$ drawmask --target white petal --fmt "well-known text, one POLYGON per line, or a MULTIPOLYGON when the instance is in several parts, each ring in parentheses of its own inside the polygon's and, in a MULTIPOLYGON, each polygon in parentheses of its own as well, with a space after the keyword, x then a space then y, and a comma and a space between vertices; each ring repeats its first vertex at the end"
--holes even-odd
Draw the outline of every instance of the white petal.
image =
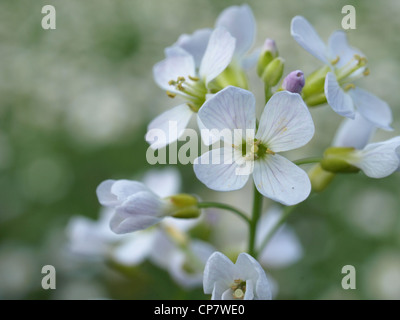
POLYGON ((212 30, 207 28, 203 29, 197 30, 191 35, 185 34, 181 35, 177 41, 173 46, 178 46, 182 48, 186 51, 193 56, 196 67, 198 68, 205 53, 212 30))
POLYGON ((396 150, 400 145, 400 137, 396 137, 386 141, 377 143, 373 143, 368 145, 362 150, 357 152, 355 159, 350 160, 349 162, 354 165, 361 169, 366 175, 372 178, 382 178, 388 176, 398 169, 399 165, 399 158, 396 150))
POLYGON ((121 206, 117 207, 114 215, 110 222, 110 227, 115 233, 120 234, 132 232, 145 229, 159 222, 163 217, 163 203, 159 197, 150 192, 143 191, 135 194, 127 199, 121 206))
MULTIPOLYGON (((264 249, 260 252, 259 261, 264 265, 276 268, 281 268, 286 267, 298 261, 302 257, 303 251, 298 238, 293 230, 286 225, 283 225, 270 240, 264 249)), ((264 239, 281 217, 283 210, 275 205, 265 213, 261 218, 257 226, 257 246, 259 247, 264 239)))
POLYGON ((211 35, 207 48, 202 60, 199 72, 201 77, 207 84, 219 75, 228 66, 232 59, 235 48, 235 38, 232 37, 226 29, 222 28, 216 28, 211 35))
POLYGON ((330 37, 328 47, 329 47, 330 57, 331 60, 335 60, 338 56, 340 59, 335 65, 336 68, 340 68, 346 64, 352 59, 353 59, 355 54, 362 56, 364 55, 358 50, 350 46, 349 46, 346 33, 343 31, 335 31, 330 37))
POLYGON ((285 151, 301 147, 310 141, 314 134, 314 124, 310 112, 305 104, 299 94, 284 91, 274 94, 268 102, 261 116, 257 133, 256 138, 267 144, 270 149, 275 152, 285 151))
POLYGON ((246 291, 243 300, 253 300, 255 298, 254 295, 255 291, 254 293, 255 287, 254 289, 254 284, 253 280, 247 280, 246 283, 246 291))
POLYGON ((152 149, 158 149, 162 148, 171 143, 177 141, 180 136, 182 135, 194 112, 185 104, 181 104, 161 114, 157 117, 151 121, 151 122, 148 126, 148 131, 146 135, 146 141, 150 144, 152 149))
POLYGON ((221 132, 224 130, 247 129, 255 129, 256 122, 255 109, 255 99, 253 94, 249 91, 237 87, 229 86, 216 94, 204 103, 198 112, 198 116, 205 128, 211 130, 216 129, 221 132))
POLYGON ((392 129, 390 125, 392 121, 392 113, 390 108, 387 103, 376 96, 366 91, 359 88, 349 90, 349 94, 352 98, 355 106, 360 114, 362 115, 373 124, 382 129, 391 131, 392 129))
POLYGON ((326 77, 325 82, 325 93, 328 103, 335 112, 342 116, 353 119, 355 118, 355 114, 353 101, 350 95, 343 90, 340 86, 336 79, 335 75, 331 72, 329 72, 326 77))
POLYGON ((112 185, 111 189, 111 193, 117 196, 118 200, 120 200, 120 203, 125 200, 132 195, 142 191, 151 191, 142 183, 137 181, 123 180, 118 180, 112 185))
POLYGON ((147 258, 151 251, 153 246, 154 234, 153 232, 139 232, 128 236, 128 238, 115 248, 112 254, 113 259, 119 263, 123 265, 133 266, 141 263, 147 258))
POLYGON ((291 34, 296 41, 307 51, 323 62, 329 64, 327 56, 327 47, 321 39, 313 27, 304 17, 300 16, 296 16, 292 19, 291 26, 291 34))
POLYGON ((225 9, 219 16, 216 22, 216 27, 222 27, 226 28, 229 32, 236 40, 236 44, 235 53, 239 58, 249 51, 253 44, 255 40, 256 32, 256 22, 251 8, 245 4, 241 6, 231 6, 225 9))
POLYGON ((101 205, 109 207, 112 207, 117 205, 121 203, 121 202, 117 197, 116 195, 111 192, 111 189, 112 185, 117 181, 115 180, 108 180, 104 181, 97 187, 96 192, 99 201, 101 205))
POLYGON ((253 176, 255 184, 259 192, 265 196, 273 200, 281 203, 285 205, 293 205, 304 201, 310 193, 311 189, 311 184, 306 172, 285 158, 277 154, 273 155, 269 155, 266 159, 255 161, 255 164, 253 176))
POLYGON ((181 91, 176 90, 174 86, 169 84, 169 81, 173 80, 176 81, 178 77, 185 77, 186 79, 190 76, 196 76, 195 63, 193 57, 187 52, 183 49, 179 47, 170 47, 167 51, 167 58, 162 61, 157 63, 153 68, 153 75, 156 83, 163 89, 168 91, 177 93, 181 94, 181 91))
POLYGON ((358 113, 356 113, 355 119, 344 119, 341 124, 335 135, 332 145, 339 147, 352 147, 361 150, 366 146, 370 139, 376 128, 373 124, 358 113))
POLYGON ((229 191, 241 189, 246 183, 251 172, 252 168, 247 172, 241 171, 241 164, 234 151, 232 148, 220 148, 207 152, 195 160, 194 165, 194 171, 198 179, 210 189, 218 191, 229 191))
POLYGON ((255 294, 253 299, 260 300, 271 300, 271 291, 265 272, 259 263, 253 257, 246 253, 240 253, 235 264, 241 274, 239 275, 247 280, 252 280, 254 287, 255 294))
POLYGON ((191 253, 190 257, 185 251, 177 251, 171 259, 169 271, 173 279, 184 288, 192 288, 197 287, 202 285, 203 279, 203 268, 200 269, 201 263, 205 267, 206 262, 211 255, 215 250, 211 245, 202 241, 194 240, 190 242, 190 246, 188 249, 191 253), (199 266, 199 270, 193 272, 189 272, 185 270, 185 263, 193 256, 197 259, 199 266))
POLYGON ((168 168, 159 170, 155 169, 147 171, 145 175, 142 180, 147 187, 157 195, 162 198, 176 194, 180 192, 181 182, 181 177, 179 171, 173 167, 168 168))
POLYGON ((223 293, 233 282, 237 273, 235 266, 232 261, 220 252, 214 252, 209 258, 207 262, 204 270, 203 283, 204 293, 211 294, 216 289, 215 295, 221 297, 223 293), (220 284, 216 286, 215 284, 220 284), (221 290, 224 288, 222 292, 221 290))

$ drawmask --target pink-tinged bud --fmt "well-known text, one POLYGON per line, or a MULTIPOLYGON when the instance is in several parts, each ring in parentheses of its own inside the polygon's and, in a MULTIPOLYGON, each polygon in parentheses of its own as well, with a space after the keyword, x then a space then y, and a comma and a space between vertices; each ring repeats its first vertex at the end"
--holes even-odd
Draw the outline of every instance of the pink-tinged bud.
POLYGON ((297 71, 293 71, 287 75, 283 81, 282 85, 282 89, 286 90, 293 93, 298 93, 300 94, 305 84, 305 82, 304 73, 300 70, 295 70, 297 71))
POLYGON ((263 47, 262 48, 262 52, 269 52, 271 53, 273 58, 277 57, 278 55, 278 50, 275 41, 269 38, 267 38, 264 43, 263 47))

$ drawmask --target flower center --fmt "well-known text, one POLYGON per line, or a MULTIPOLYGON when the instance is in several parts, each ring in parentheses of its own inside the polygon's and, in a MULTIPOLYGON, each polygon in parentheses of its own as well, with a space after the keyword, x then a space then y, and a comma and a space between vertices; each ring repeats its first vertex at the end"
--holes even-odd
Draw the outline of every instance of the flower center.
MULTIPOLYGON (((206 87, 205 82, 196 77, 188 76, 188 79, 180 75, 176 80, 171 80, 167 83, 171 86, 174 87, 176 92, 185 97, 186 100, 188 100, 187 104, 193 112, 198 112, 198 111, 205 101, 207 92, 208 92, 206 87)), ((167 94, 170 98, 174 98, 177 94, 167 91, 167 94)))
POLYGON ((245 159, 246 160, 256 160, 265 158, 268 155, 275 155, 275 153, 259 140, 257 139, 248 139, 247 141, 243 140, 242 144, 239 146, 232 145, 232 147, 238 150, 241 150, 242 154, 242 155, 245 159))
POLYGON ((232 296, 233 296, 234 299, 243 299, 245 295, 246 289, 246 282, 240 279, 236 279, 232 285, 231 288, 233 292, 232 296))
MULTIPOLYGON (((357 54, 355 54, 351 60, 347 63, 339 68, 335 68, 335 73, 338 81, 341 86, 345 86, 346 91, 350 90, 354 86, 347 86, 352 82, 363 77, 364 76, 368 76, 370 72, 366 66, 367 62, 367 59, 357 54)), ((336 65, 340 58, 338 56, 331 64, 336 65)))

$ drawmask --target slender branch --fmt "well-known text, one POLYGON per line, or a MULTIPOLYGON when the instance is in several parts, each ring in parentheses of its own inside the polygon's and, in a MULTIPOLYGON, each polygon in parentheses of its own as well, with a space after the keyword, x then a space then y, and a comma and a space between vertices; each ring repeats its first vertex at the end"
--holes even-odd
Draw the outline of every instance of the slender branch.
POLYGON ((229 205, 215 202, 201 202, 197 204, 198 208, 214 208, 226 210, 231 212, 235 214, 244 220, 249 224, 251 222, 247 215, 238 209, 229 205))
POLYGON ((255 186, 254 187, 254 196, 253 207, 252 216, 250 224, 249 237, 249 246, 248 250, 249 254, 255 258, 256 258, 255 253, 256 255, 255 248, 256 230, 259 218, 260 218, 261 214, 263 199, 263 197, 259 192, 255 186))
POLYGON ((292 206, 286 206, 280 218, 270 231, 266 236, 262 242, 260 248, 259 246, 257 255, 258 254, 262 251, 274 235, 284 223, 296 207, 296 205, 292 206))
POLYGON ((299 165, 307 164, 318 163, 322 161, 322 158, 318 157, 311 157, 307 158, 304 158, 293 161, 294 164, 299 165))

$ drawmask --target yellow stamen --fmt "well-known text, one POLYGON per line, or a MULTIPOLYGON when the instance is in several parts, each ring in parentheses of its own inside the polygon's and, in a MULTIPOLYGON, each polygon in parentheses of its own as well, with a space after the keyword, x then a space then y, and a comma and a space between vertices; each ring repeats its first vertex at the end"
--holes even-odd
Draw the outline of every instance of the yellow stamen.
POLYGON ((337 56, 336 59, 332 60, 331 63, 333 65, 335 65, 339 62, 340 58, 341 57, 337 56))
POLYGON ((188 78, 193 81, 199 81, 199 78, 197 77, 193 77, 189 75, 188 78))
POLYGON ((268 147, 266 150, 267 155, 268 154, 275 155, 276 153, 270 149, 268 147))
POLYGON ((166 91, 167 96, 171 98, 175 98, 176 96, 176 94, 174 93, 172 93, 168 91, 166 91))
POLYGON ((348 84, 344 87, 344 89, 346 92, 350 90, 351 89, 355 89, 356 88, 354 84, 350 83, 348 84))
POLYGON ((364 76, 366 76, 370 75, 370 71, 369 68, 366 68, 363 73, 364 76))

